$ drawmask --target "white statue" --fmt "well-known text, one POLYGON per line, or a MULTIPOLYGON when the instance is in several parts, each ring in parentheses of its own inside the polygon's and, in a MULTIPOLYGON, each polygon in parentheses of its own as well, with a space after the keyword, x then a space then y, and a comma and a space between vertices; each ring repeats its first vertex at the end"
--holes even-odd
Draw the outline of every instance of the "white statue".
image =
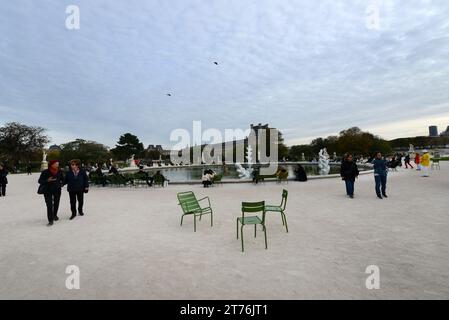
POLYGON ((302 153, 302 161, 303 161, 307 160, 305 159, 305 155, 306 154, 302 153))
POLYGON ((246 158, 247 160, 248 168, 245 169, 240 163, 236 163, 235 165, 239 174, 239 178, 244 179, 250 179, 252 175, 253 171, 252 164, 252 148, 253 147, 249 146, 247 148, 247 154, 246 158))
POLYGON ((135 154, 132 154, 130 158, 129 160, 128 158, 128 163, 129 167, 134 168, 138 167, 137 166, 135 162, 135 158, 134 160, 135 154))
POLYGON ((319 153, 319 157, 318 166, 320 170, 320 175, 328 175, 330 171, 329 160, 329 156, 326 148, 322 148, 319 153))
POLYGON ((46 170, 48 168, 47 155, 46 151, 44 150, 42 150, 43 154, 43 158, 41 164, 41 171, 46 170))
POLYGON ((414 145, 413 144, 409 144, 409 152, 408 150, 409 154, 414 154, 415 152, 414 145))

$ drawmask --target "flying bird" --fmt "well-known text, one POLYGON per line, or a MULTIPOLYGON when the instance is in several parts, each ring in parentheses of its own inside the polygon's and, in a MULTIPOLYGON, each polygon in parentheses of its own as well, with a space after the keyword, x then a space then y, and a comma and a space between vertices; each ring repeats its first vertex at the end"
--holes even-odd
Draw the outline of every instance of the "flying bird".
POLYGON ((170 97, 173 96, 169 93, 165 94, 170 97))
POLYGON ((215 65, 218 65, 218 62, 214 62, 215 65))

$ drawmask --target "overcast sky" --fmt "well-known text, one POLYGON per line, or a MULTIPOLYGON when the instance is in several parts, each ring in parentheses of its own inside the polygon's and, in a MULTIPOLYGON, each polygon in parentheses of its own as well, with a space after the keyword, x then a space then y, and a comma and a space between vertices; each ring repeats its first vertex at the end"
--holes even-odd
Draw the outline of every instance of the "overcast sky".
POLYGON ((313 137, 335 134, 348 127, 357 126, 387 138, 421 135, 428 135, 428 125, 438 125, 440 130, 449 125, 449 0, 378 0, 380 11, 379 29, 367 28, 367 8, 376 0, 295 0, 200 0, 122 1, 100 0, 16 0, 2 2, 0 12, 0 125, 12 121, 48 128, 53 143, 61 143, 77 138, 91 139, 113 146, 122 132, 135 133, 145 143, 169 145, 170 132, 178 127, 192 131, 192 120, 201 120, 203 129, 247 128, 250 123, 268 122, 282 131, 289 145, 311 141, 313 137), (66 5, 77 4, 80 9, 80 30, 66 29, 66 5))

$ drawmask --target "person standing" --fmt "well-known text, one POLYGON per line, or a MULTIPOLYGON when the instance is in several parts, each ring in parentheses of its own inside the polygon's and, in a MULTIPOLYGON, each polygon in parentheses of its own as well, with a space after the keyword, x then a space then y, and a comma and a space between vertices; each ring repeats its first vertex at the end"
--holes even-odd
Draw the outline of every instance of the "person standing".
POLYGON ((351 198, 354 198, 354 190, 355 180, 358 176, 359 175, 359 171, 356 164, 353 160, 353 156, 350 154, 345 154, 344 158, 341 164, 341 167, 340 174, 342 178, 345 182, 347 195, 351 198))
POLYGON ((423 154, 421 158, 421 169, 423 172, 423 177, 429 177, 430 160, 430 156, 428 152, 428 150, 423 150, 423 154))
POLYGON ((414 161, 417 166, 417 170, 420 171, 421 169, 420 159, 420 155, 421 154, 417 153, 416 152, 414 161))
POLYGON ((410 160, 411 162, 410 156, 411 155, 407 154, 404 159, 406 169, 408 169, 408 167, 409 165, 411 169, 415 168, 411 165, 410 160))
POLYGON ((372 163, 373 165, 375 181, 375 188, 376 194, 379 199, 388 198, 386 194, 386 190, 387 178, 388 170, 387 161, 382 158, 382 155, 379 151, 372 163))
POLYGON ((26 168, 27 170, 27 175, 32 175, 32 166, 30 161, 29 161, 26 168))
POLYGON ((42 171, 38 182, 43 188, 44 196, 47 209, 48 226, 52 226, 54 221, 58 221, 59 219, 57 215, 58 212, 61 194, 61 189, 64 184, 64 177, 63 173, 59 170, 59 161, 55 160, 51 160, 49 163, 48 169, 42 171))
POLYGON ((0 197, 5 197, 6 195, 6 187, 8 183, 8 179, 7 178, 8 172, 4 164, 0 163, 0 197))
POLYGON ((84 193, 87 193, 89 189, 89 183, 87 174, 85 170, 81 168, 80 160, 72 160, 70 163, 70 168, 66 174, 65 181, 67 185, 67 190, 69 193, 70 202, 71 210, 72 216, 71 214, 70 221, 76 217, 77 211, 76 205, 78 200, 78 212, 80 216, 84 215, 83 209, 84 201, 84 193))

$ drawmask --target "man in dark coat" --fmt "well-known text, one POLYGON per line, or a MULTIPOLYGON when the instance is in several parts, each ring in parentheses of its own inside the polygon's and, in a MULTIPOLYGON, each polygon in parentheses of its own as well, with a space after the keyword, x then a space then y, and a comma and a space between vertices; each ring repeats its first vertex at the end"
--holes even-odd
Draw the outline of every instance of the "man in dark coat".
POLYGON ((375 186, 376 194, 379 199, 388 198, 386 194, 386 189, 388 170, 387 161, 382 158, 382 153, 378 152, 375 159, 372 163, 373 165, 375 181, 375 186))
POLYGON ((39 184, 44 187, 44 196, 47 209, 48 226, 52 226, 54 221, 58 221, 59 219, 57 215, 58 212, 61 194, 61 189, 64 184, 64 177, 62 172, 59 168, 59 161, 55 160, 51 160, 48 165, 48 169, 43 170, 38 181, 39 184))
POLYGON ((7 178, 8 172, 5 167, 1 162, 0 165, 0 197, 2 196, 6 196, 6 185, 8 184, 8 180, 7 178))
POLYGON ((355 180, 358 176, 359 175, 359 171, 356 164, 353 160, 353 156, 349 154, 345 155, 344 159, 341 165, 340 175, 345 182, 347 195, 351 198, 354 198, 354 188, 355 180))
POLYGON ((78 212, 80 216, 84 215, 83 209, 84 199, 84 193, 87 193, 89 189, 89 182, 87 174, 85 170, 80 167, 80 160, 72 160, 70 164, 70 170, 66 174, 65 181, 67 185, 67 190, 69 193, 71 209, 72 214, 70 220, 74 219, 76 216, 76 203, 78 200, 78 212))

